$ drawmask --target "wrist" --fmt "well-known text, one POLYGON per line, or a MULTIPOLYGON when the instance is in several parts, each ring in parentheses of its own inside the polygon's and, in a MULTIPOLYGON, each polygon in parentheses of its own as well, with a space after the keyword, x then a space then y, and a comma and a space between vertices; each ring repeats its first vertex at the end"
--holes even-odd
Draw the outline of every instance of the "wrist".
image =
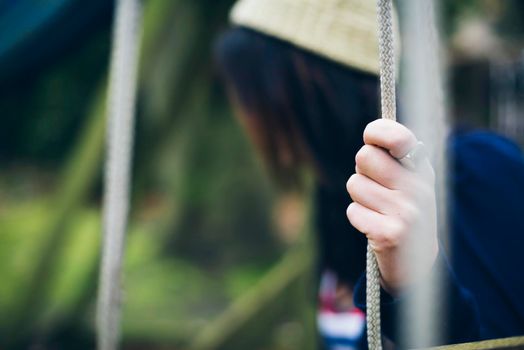
POLYGON ((398 260, 404 263, 399 265, 396 273, 385 278, 381 272, 380 280, 380 284, 383 290, 393 297, 397 297, 411 290, 427 283, 431 280, 436 262, 438 258, 440 250, 438 242, 436 242, 431 248, 427 247, 426 249, 418 251, 417 254, 411 254, 415 259, 409 260, 402 257, 398 260))

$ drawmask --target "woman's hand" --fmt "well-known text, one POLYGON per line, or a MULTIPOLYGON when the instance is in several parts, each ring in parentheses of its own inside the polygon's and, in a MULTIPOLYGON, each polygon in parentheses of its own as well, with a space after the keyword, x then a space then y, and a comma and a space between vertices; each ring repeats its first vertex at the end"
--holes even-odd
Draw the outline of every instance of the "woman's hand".
POLYGON ((380 119, 369 123, 364 132, 364 145, 356 155, 356 173, 350 177, 347 183, 347 189, 353 201, 347 209, 347 217, 353 226, 367 236, 370 245, 376 254, 381 276, 381 282, 384 289, 391 293, 398 292, 429 272, 436 258, 438 251, 436 216, 436 205, 434 185, 434 172, 428 160, 424 158, 414 170, 409 170, 401 165, 398 160, 410 152, 417 144, 417 140, 411 131, 395 121, 380 119))

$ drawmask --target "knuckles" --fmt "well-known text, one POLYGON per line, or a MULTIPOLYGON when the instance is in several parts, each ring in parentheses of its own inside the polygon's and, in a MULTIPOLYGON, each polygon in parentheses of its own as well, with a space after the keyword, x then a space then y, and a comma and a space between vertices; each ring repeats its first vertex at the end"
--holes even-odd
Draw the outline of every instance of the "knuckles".
MULTIPOLYGON (((395 200, 391 202, 387 211, 382 214, 386 216, 380 220, 366 220, 357 203, 351 203, 348 207, 346 213, 347 217, 353 226, 368 237, 373 243, 376 252, 387 252, 400 247, 405 241, 407 236, 425 220, 424 210, 430 210, 435 200, 435 196, 433 183, 426 178, 414 174, 403 180, 401 189, 389 190, 393 191, 395 200)), ((355 156, 357 168, 369 169, 372 158, 376 156, 377 148, 371 145, 364 145, 355 156)), ((367 186, 363 186, 363 175, 356 173, 349 177, 346 183, 346 189, 351 197, 358 197, 359 192, 366 191, 367 186)), ((394 183, 397 179, 398 173, 394 171, 387 171, 383 168, 382 181, 394 183)), ((390 141, 399 145, 406 140, 399 138, 390 141)))

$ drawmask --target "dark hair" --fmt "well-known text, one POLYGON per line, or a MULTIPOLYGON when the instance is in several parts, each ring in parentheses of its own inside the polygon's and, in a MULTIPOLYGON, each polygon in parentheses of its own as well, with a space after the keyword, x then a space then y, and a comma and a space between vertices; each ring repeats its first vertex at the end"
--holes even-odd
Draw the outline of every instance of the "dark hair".
POLYGON ((355 164, 354 156, 362 144, 362 133, 366 125, 378 116, 378 82, 376 76, 355 70, 303 50, 288 43, 246 28, 236 27, 224 33, 217 43, 215 50, 216 59, 231 96, 241 112, 241 120, 248 125, 248 130, 263 156, 270 170, 280 182, 293 182, 300 178, 299 174, 304 165, 310 165, 317 172, 316 217, 319 231, 320 257, 322 266, 332 269, 343 279, 351 283, 358 277, 356 271, 364 270, 365 240, 347 221, 345 210, 350 201, 345 189, 345 181, 354 172, 355 164))

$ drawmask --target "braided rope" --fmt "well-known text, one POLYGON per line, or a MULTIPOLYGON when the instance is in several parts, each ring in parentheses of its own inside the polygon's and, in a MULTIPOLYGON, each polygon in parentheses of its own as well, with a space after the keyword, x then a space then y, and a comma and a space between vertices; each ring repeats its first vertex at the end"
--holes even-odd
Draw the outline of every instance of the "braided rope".
POLYGON ((377 0, 377 10, 379 29, 379 52, 380 74, 381 106, 382 118, 396 120, 396 116, 395 65, 395 53, 393 33, 392 6, 392 0, 377 0))
MULTIPOLYGON (((392 6, 392 0, 377 0, 377 10, 379 29, 379 52, 380 74, 381 104, 382 118, 396 120, 395 64, 395 55, 393 33, 392 6)), ((376 350, 382 350, 380 315, 380 274, 376 257, 369 243, 367 249, 366 283, 367 325, 367 337, 369 349, 376 350)))
POLYGON ((380 312, 380 274, 375 254, 368 243, 367 252, 366 280, 366 302, 367 306, 366 315, 368 348, 372 350, 382 350, 381 335, 380 312))
POLYGON ((116 13, 114 28, 107 107, 107 151, 105 169, 105 188, 103 208, 103 236, 102 257, 97 305, 97 349, 102 350, 117 350, 120 334, 120 323, 121 277, 123 250, 129 206, 129 192, 131 159, 133 140, 134 115, 140 38, 141 18, 141 7, 140 0, 117 0, 116 13))

